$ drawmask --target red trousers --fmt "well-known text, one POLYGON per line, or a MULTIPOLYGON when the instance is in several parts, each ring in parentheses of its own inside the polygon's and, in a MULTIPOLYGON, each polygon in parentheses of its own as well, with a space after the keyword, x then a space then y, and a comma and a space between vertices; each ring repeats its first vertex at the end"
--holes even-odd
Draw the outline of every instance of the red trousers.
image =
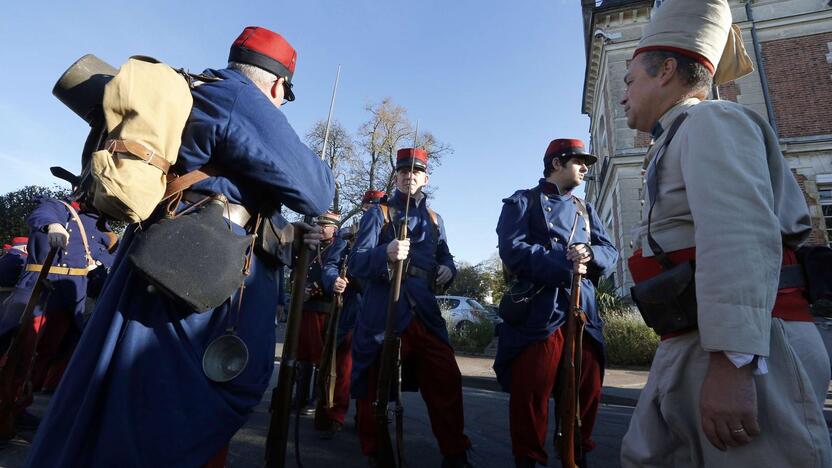
POLYGON ((351 352, 352 344, 352 334, 350 331, 336 351, 336 378, 333 401, 334 405, 328 412, 328 418, 343 425, 350 403, 350 381, 352 369, 352 356, 351 352))
POLYGON ((59 311, 50 311, 40 324, 36 323, 35 331, 42 326, 41 334, 37 349, 37 355, 32 375, 32 382, 33 390, 37 391, 42 389, 52 391, 56 389, 62 377, 77 344, 78 338, 78 333, 74 323, 74 317, 71 312, 59 311))
MULTIPOLYGON (((564 346, 564 338, 560 328, 544 340, 530 345, 513 360, 511 371, 510 404, 510 429, 514 456, 531 458, 546 466, 548 461, 544 445, 548 427, 549 401, 555 387, 558 366, 564 346)), ((596 446, 591 437, 600 401, 601 383, 602 379, 599 355, 595 342, 585 333, 583 340, 581 375, 579 383, 581 430, 582 449, 586 452, 591 450, 596 446)))
MULTIPOLYGON (((470 448, 471 442, 464 433, 464 423, 461 374, 450 346, 430 332, 418 318, 414 317, 410 324, 401 336, 401 352, 402 360, 415 367, 421 394, 427 408, 432 430, 443 456, 451 456, 460 454, 470 448)), ((369 455, 377 452, 377 423, 374 413, 373 404, 375 400, 378 381, 378 364, 370 369, 368 377, 368 395, 357 400, 358 431, 363 455, 369 455)))
POLYGON ((310 362, 319 365, 324 345, 325 326, 327 315, 315 311, 303 310, 302 319, 300 329, 297 360, 301 362, 310 362))
MULTIPOLYGON (((14 392, 18 397, 23 391, 27 369, 32 365, 31 376, 32 390, 37 391, 42 389, 54 390, 62 377, 77 342, 72 314, 63 312, 51 312, 47 315, 34 316, 31 326, 23 331, 20 339, 23 347, 14 382, 14 392), (33 364, 32 359, 37 345, 37 353, 33 364)), ((17 414, 21 413, 32 404, 34 398, 30 395, 20 401, 18 406, 15 410, 17 414)), ((0 359, 4 361, 9 357, 5 353, 0 359)))

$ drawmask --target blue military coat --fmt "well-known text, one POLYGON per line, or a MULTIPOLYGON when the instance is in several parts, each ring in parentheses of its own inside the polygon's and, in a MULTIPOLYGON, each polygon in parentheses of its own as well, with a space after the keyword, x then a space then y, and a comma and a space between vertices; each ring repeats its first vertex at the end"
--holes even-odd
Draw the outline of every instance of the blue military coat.
MULTIPOLYGON (((360 279, 364 285, 364 292, 353 335, 353 366, 351 384, 352 395, 358 399, 367 393, 367 372, 380 355, 384 334, 390 287, 390 274, 388 270, 386 247, 396 237, 404 211, 405 196, 396 190, 387 202, 396 217, 385 227, 383 212, 379 206, 373 206, 363 215, 348 264, 350 274, 360 279)), ((410 246, 409 262, 419 268, 429 270, 445 264, 456 277, 456 269, 448 247, 443 221, 438 217, 438 226, 434 226, 424 198, 418 205, 411 198, 411 205, 407 221, 410 246)), ((435 296, 424 278, 405 275, 402 282, 401 293, 397 311, 397 332, 401 335, 416 314, 429 330, 450 346, 445 321, 442 317, 435 296)))
MULTIPOLYGON (((347 275, 349 282, 342 299, 343 303, 338 320, 337 345, 340 346, 346 336, 353 330, 362 295, 360 285, 360 279, 347 275)), ((333 293, 335 280, 339 277, 341 268, 348 255, 350 248, 348 242, 343 239, 339 233, 333 244, 327 251, 323 259, 322 281, 324 290, 329 294, 333 293)))
MULTIPOLYGON (((501 323, 497 354, 494 365, 498 380, 505 391, 510 388, 511 374, 511 361, 528 345, 545 339, 564 323, 569 307, 572 263, 566 260, 567 244, 575 220, 576 208, 572 194, 559 194, 556 186, 541 179, 537 187, 527 190, 521 190, 505 200, 497 227, 500 258, 511 273, 545 287, 532 300, 529 314, 523 322, 516 326, 501 323)), ((596 305, 594 281, 612 272, 618 255, 613 243, 607 234, 593 206, 586 202, 590 223, 590 233, 586 232, 582 218, 580 219, 571 243, 591 243, 593 258, 588 265, 588 272, 581 285, 581 303, 589 319, 585 330, 599 345, 603 354, 602 321, 596 305)))
MULTIPOLYGON (((30 229, 27 251, 26 263, 42 265, 50 249, 46 229, 49 224, 57 223, 63 225, 70 234, 67 247, 57 252, 53 266, 83 269, 87 268, 88 262, 80 231, 69 210, 59 200, 43 197, 26 219, 30 229)), ((41 302, 34 311, 36 316, 44 313, 44 301, 48 298, 45 308, 47 315, 52 311, 73 314, 79 331, 83 326, 83 316, 88 284, 87 276, 55 274, 51 273, 47 275, 52 287, 52 291, 41 295, 41 302)), ((97 214, 85 211, 78 211, 79 217, 84 227, 92 259, 103 272, 112 264, 111 250, 113 238, 107 226, 103 226, 104 230, 99 230, 98 224, 99 218, 97 214)), ((39 273, 35 271, 23 271, 20 276, 0 318, 0 336, 7 334, 16 327, 22 312, 31 295, 39 273)))
MULTIPOLYGON (((254 256, 237 322, 237 333, 250 350, 247 367, 237 378, 225 383, 212 382, 202 372, 202 358, 208 344, 226 331, 230 315, 237 317, 237 293, 217 309, 196 313, 153 290, 127 259, 133 244, 135 226, 129 226, 109 278, 66 373, 35 438, 27 467, 201 467, 226 445, 260 401, 272 374, 275 348, 274 317, 278 293, 275 270, 254 256)), ((251 81, 235 70, 207 70, 224 80, 202 85, 193 90, 194 103, 183 137, 177 168, 191 171, 210 160, 220 166, 224 174, 198 183, 197 189, 220 193, 252 210, 264 205, 273 207, 282 204, 301 214, 317 215, 326 210, 335 190, 330 169, 302 143, 284 116, 251 81)), ((234 232, 243 235, 243 229, 233 224, 234 232)))

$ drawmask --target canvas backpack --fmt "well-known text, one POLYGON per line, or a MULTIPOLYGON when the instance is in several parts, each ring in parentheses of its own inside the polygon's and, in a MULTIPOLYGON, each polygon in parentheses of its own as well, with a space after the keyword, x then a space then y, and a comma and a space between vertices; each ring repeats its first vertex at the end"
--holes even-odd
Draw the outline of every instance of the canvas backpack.
POLYGON ((102 105, 107 134, 102 148, 94 151, 83 169, 82 176, 88 203, 109 218, 130 222, 139 222, 148 218, 165 194, 168 171, 176 162, 183 130, 191 111, 193 101, 188 82, 181 73, 167 65, 146 57, 131 57, 105 86, 102 105))

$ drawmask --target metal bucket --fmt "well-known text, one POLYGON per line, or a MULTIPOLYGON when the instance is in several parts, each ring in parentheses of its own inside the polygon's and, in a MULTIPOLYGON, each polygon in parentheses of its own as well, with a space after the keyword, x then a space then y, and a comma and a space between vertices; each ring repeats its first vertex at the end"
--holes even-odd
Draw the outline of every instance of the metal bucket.
POLYGON ((92 54, 87 54, 80 58, 65 71, 54 86, 52 93, 63 103, 86 122, 92 125, 96 118, 96 113, 100 111, 103 99, 105 85, 114 77, 118 70, 92 54))

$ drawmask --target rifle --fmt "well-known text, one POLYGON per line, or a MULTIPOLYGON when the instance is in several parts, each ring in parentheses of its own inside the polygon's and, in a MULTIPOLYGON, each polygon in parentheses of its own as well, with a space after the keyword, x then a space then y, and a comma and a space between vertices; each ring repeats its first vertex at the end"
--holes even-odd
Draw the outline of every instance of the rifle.
MULTIPOLYGON (((265 464, 267 468, 284 468, 289 432, 289 422, 292 393, 296 378, 297 370, 297 354, 303 304, 306 285, 306 275, 311 259, 311 251, 302 242, 293 272, 292 297, 288 316, 285 336, 277 384, 273 390, 270 408, 271 415, 266 444, 265 464)), ((321 152, 321 159, 325 160, 325 155, 341 68, 339 64, 337 72, 326 126, 324 142, 321 152)), ((304 216, 304 223, 310 225, 314 223, 312 216, 304 216)))
MULTIPOLYGON (((580 404, 578 384, 582 365, 582 342, 586 316, 581 306, 581 282, 583 275, 577 272, 578 260, 573 265, 571 288, 570 307, 567 317, 565 327, 563 351, 557 375, 558 382, 556 400, 557 415, 556 419, 556 444, 564 468, 577 468, 575 460, 581 457, 580 432, 581 425, 580 414, 580 404)), ((577 227, 579 217, 583 217, 586 233, 590 234, 590 225, 583 203, 576 203, 576 214, 568 244, 570 243, 577 227)))
MULTIPOLYGON (((320 430, 328 430, 331 424, 326 412, 334 406, 334 392, 337 376, 337 336, 339 319, 343 304, 343 293, 335 293, 333 302, 327 323, 325 342, 316 385, 317 398, 314 423, 315 429, 320 430)), ((345 280, 347 273, 347 256, 345 256, 339 272, 339 277, 345 280)))
POLYGON ((573 271, 571 287, 570 309, 566 321, 563 353, 557 379, 562 382, 559 388, 559 397, 556 404, 558 415, 559 426, 556 433, 557 445, 564 468, 575 468, 576 446, 580 452, 580 426, 578 382, 580 378, 582 341, 584 325, 583 317, 584 313, 580 305, 581 281, 582 275, 573 271))
MULTIPOLYGON (((394 263, 382 350, 379 368, 377 392, 374 408, 377 424, 378 458, 379 466, 383 468, 404 467, 403 450, 403 408, 401 400, 400 366, 401 362, 400 356, 401 340, 397 333, 397 310, 400 297, 404 266, 404 260, 399 260, 394 263), (397 458, 394 454, 387 419, 388 405, 393 378, 397 381, 396 421, 397 453, 397 458)), ((411 194, 409 189, 406 198, 404 215, 401 220, 398 240, 402 241, 407 239, 409 203, 411 199, 411 194)), ((417 147, 418 127, 418 121, 414 138, 414 148, 417 147)), ((411 174, 415 166, 415 157, 411 157, 411 174)))
POLYGON ((0 357, 0 439, 4 438, 9 439, 15 436, 15 412, 20 401, 28 399, 31 394, 31 374, 36 354, 36 349, 40 332, 39 330, 33 346, 33 355, 28 363, 21 362, 24 354, 23 349, 27 344, 23 338, 25 333, 32 327, 34 310, 39 301, 44 288, 48 288, 47 278, 58 249, 54 247, 49 250, 29 299, 22 313, 4 359, 0 357), (16 378, 23 365, 25 372, 23 387, 19 393, 16 378))

